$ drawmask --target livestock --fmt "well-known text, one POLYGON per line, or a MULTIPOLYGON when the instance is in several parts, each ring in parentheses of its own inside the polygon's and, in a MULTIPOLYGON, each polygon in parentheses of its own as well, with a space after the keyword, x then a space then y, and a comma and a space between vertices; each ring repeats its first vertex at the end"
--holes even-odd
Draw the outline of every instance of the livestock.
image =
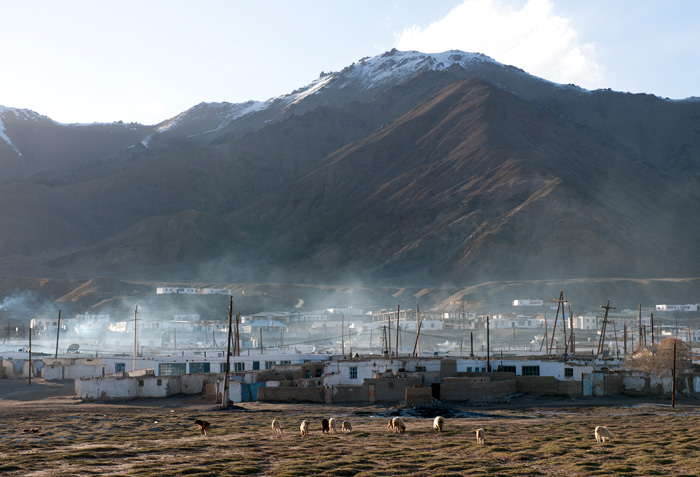
POLYGON ((392 432, 396 432, 403 433, 405 430, 405 425, 403 421, 400 417, 395 417, 391 419, 390 419, 388 423, 387 428, 392 430, 392 432))
POLYGON ((600 442, 611 441, 612 437, 610 432, 607 427, 603 426, 597 426, 594 431, 595 437, 597 442, 600 442))
POLYGON ((324 418, 321 422, 322 426, 322 433, 330 433, 329 420, 324 418))
POLYGON ((196 423, 200 431, 200 436, 202 437, 206 437, 209 431, 211 426, 209 422, 207 421, 199 420, 199 419, 194 422, 196 423))
POLYGON ((342 421, 341 426, 341 431, 344 432, 350 433, 352 429, 352 427, 349 421, 342 421))
POLYGON ((275 434, 282 434, 282 430, 280 422, 278 420, 274 419, 272 422, 271 427, 274 435, 275 434))
POLYGON ((334 418, 330 418, 328 422, 329 426, 330 432, 335 433, 336 433, 335 419, 334 418))
POLYGON ((302 438, 303 437, 307 437, 309 432, 309 424, 307 420, 303 420, 301 423, 300 428, 302 438))
POLYGON ((476 436, 477 444, 485 444, 485 432, 483 428, 480 428, 476 430, 476 436))
POLYGON ((436 416, 433 422, 433 427, 436 432, 442 432, 443 430, 444 422, 444 418, 440 416, 436 416))

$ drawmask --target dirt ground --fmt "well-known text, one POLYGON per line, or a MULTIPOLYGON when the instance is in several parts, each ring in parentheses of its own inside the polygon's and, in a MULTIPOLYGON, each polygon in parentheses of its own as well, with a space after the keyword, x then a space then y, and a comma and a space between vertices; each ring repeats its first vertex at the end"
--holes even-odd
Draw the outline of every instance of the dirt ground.
POLYGON ((485 406, 450 405, 422 410, 422 414, 388 405, 335 406, 294 403, 245 403, 228 411, 195 395, 114 403, 102 402, 82 402, 74 398, 73 381, 47 382, 37 378, 30 386, 26 381, 0 380, 0 475, 54 476, 73 475, 262 475, 269 476, 340 475, 382 476, 395 475, 435 476, 462 475, 696 475, 700 474, 700 402, 686 398, 678 401, 674 410, 667 400, 632 398, 588 398, 570 399, 527 396, 512 399, 510 403, 485 406), (333 417, 352 423, 352 433, 322 434, 320 419, 333 417), (390 416, 402 413, 407 428, 404 434, 393 433, 385 426, 390 416), (597 425, 606 425, 614 436, 611 442, 597 443, 592 432, 597 425), (197 418, 211 422, 210 435, 202 438, 194 422, 197 418), (438 414, 446 416, 444 433, 432 431, 432 417, 438 414), (301 438, 298 425, 304 420, 310 421, 310 437, 301 438), (474 435, 477 427, 486 430, 486 443, 478 446, 474 435), (269 425, 274 418, 281 422, 283 435, 274 436, 269 425))

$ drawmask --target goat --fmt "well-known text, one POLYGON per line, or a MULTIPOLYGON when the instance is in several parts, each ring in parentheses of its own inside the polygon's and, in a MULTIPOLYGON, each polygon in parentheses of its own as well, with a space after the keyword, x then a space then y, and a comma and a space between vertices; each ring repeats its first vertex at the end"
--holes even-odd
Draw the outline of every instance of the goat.
POLYGON ((485 444, 485 432, 483 428, 480 428, 476 430, 476 436, 477 444, 485 444))
POLYGON ((329 427, 329 431, 333 433, 336 433, 335 419, 334 418, 330 418, 328 422, 329 427))
POLYGON ((595 437, 597 442, 600 442, 611 441, 612 437, 610 431, 604 426, 597 426, 594 431, 595 437))
POLYGON ((301 423, 300 428, 302 438, 303 437, 307 437, 309 432, 309 424, 307 420, 303 420, 301 423))
POLYGON ((321 422, 322 426, 322 433, 330 433, 329 420, 324 418, 321 422))
POLYGON ((280 422, 278 420, 274 419, 272 422, 271 427, 274 435, 275 434, 282 434, 282 430, 280 422))
POLYGON ((403 433, 405 430, 405 425, 403 421, 400 417, 395 417, 391 419, 390 419, 388 423, 387 428, 392 430, 392 432, 396 432, 403 433))
POLYGON ((341 426, 341 431, 344 432, 350 433, 352 429, 352 427, 349 421, 342 421, 341 426))
POLYGON ((444 418, 440 417, 442 416, 436 416, 433 422, 433 427, 436 433, 437 432, 442 432, 443 430, 444 422, 444 418))

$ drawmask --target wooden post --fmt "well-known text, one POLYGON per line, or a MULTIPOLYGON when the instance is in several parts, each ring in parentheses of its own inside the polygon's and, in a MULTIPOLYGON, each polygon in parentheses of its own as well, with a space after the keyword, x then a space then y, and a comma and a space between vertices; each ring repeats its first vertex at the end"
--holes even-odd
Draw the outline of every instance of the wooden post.
POLYGON ((262 355, 264 354, 263 349, 263 343, 262 332, 262 328, 259 328, 260 349, 260 354, 262 355))
POLYGON ((473 332, 470 332, 470 357, 474 357, 473 348, 473 332))
POLYGON ((651 343, 652 351, 653 353, 654 341, 654 328, 653 313, 651 313, 651 343))
POLYGON ((58 318, 57 337, 56 342, 55 359, 57 359, 58 350, 59 346, 59 339, 61 324, 60 325, 61 317, 61 312, 60 308, 58 314, 58 318))
POLYGON ((623 323, 624 342, 624 356, 627 357, 627 331, 626 322, 623 323))
POLYGON ((227 408, 228 404, 228 386, 230 367, 231 346, 232 338, 232 308, 233 298, 234 297, 230 296, 230 304, 228 314, 228 335, 227 344, 226 361, 224 381, 224 386, 222 392, 222 406, 227 408))
POLYGON ((418 346, 420 333, 422 322, 419 322, 418 326, 417 331, 416 341, 414 345, 413 355, 417 354, 416 353, 416 347, 418 346))
POLYGON ((344 315, 345 314, 341 313, 341 354, 344 358, 345 355, 344 350, 344 315))
POLYGON ((387 338, 387 348, 388 354, 390 358, 390 362, 393 363, 393 354, 391 342, 391 319, 390 314, 387 313, 387 321, 388 325, 387 338))
POLYGON ((575 353, 575 336, 573 324, 573 318, 571 309, 570 305, 567 305, 568 309, 569 316, 570 334, 570 340, 569 349, 572 355, 576 354, 575 353))
POLYGON ((460 340, 460 353, 459 355, 461 359, 462 357, 463 341, 464 340, 460 340))
POLYGON ((240 334, 239 330, 240 316, 240 311, 236 316, 236 356, 240 356, 240 334))

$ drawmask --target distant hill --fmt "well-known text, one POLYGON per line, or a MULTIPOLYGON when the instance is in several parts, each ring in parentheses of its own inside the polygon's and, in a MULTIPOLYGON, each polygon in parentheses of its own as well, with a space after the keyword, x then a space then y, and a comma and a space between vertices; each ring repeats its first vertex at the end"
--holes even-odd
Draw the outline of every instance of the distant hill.
POLYGON ((477 54, 452 51, 434 55, 394 50, 321 76, 307 87, 265 102, 200 104, 159 125, 120 124, 64 125, 27 110, 0 107, 0 264, 7 275, 90 279, 98 276, 145 281, 349 283, 468 287, 491 281, 566 279, 638 279, 700 276, 700 101, 671 101, 650 95, 584 90, 573 85, 557 85, 477 54))

